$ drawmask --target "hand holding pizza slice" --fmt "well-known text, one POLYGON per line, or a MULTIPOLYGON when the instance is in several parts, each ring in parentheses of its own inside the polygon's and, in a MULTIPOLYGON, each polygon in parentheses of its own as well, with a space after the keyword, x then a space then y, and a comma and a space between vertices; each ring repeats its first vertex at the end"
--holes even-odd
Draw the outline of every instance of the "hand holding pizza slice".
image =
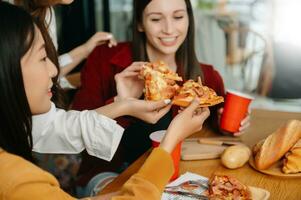
POLYGON ((177 92, 173 99, 173 104, 176 105, 183 107, 186 107, 190 105, 191 101, 197 97, 200 99, 199 107, 206 107, 215 105, 220 103, 224 101, 224 97, 218 96, 214 90, 206 86, 202 86, 201 84, 196 82, 192 80, 187 80, 183 85, 177 92))

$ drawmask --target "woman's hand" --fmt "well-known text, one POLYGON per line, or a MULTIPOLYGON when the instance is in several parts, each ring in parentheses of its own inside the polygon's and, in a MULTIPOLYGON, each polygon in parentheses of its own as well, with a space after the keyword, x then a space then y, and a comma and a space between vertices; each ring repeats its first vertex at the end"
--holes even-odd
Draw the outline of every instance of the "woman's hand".
POLYGON ((144 85, 144 81, 138 77, 141 70, 144 64, 147 64, 144 62, 134 62, 128 67, 122 71, 122 72, 115 75, 116 87, 117 91, 117 95, 114 100, 118 100, 126 98, 140 98, 143 92, 144 85))
MULTIPOLYGON (((250 109, 249 109, 247 114, 245 118, 241 121, 239 130, 238 131, 238 132, 233 133, 233 136, 240 136, 245 133, 245 132, 250 125, 250 113, 251 113, 250 109)), ((221 116, 223 112, 224 109, 222 108, 221 107, 218 111, 218 123, 220 127, 220 122, 221 116)), ((222 131, 221 132, 225 134, 229 134, 228 132, 222 131)))
POLYGON ((155 124, 155 123, 161 118, 170 110, 171 106, 170 104, 171 100, 168 99, 159 101, 150 101, 140 100, 132 98, 127 98, 129 99, 123 99, 119 102, 126 102, 127 112, 126 110, 126 115, 129 115, 140 119, 149 123, 155 124))
POLYGON ((96 32, 87 42, 83 44, 86 50, 86 57, 93 51, 96 46, 106 43, 108 43, 108 45, 110 48, 117 45, 117 42, 113 35, 111 33, 103 32, 96 32))
POLYGON ((201 130, 204 122, 209 116, 210 112, 208 108, 199 108, 199 99, 195 99, 191 104, 191 105, 184 110, 173 119, 167 130, 166 136, 165 137, 161 143, 160 146, 168 152, 171 153, 176 145, 187 137, 196 132, 201 130))

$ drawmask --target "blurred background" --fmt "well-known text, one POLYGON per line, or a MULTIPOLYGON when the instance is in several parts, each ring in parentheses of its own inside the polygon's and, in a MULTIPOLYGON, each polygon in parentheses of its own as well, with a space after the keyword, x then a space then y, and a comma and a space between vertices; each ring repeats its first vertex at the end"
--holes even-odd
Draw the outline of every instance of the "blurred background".
MULTIPOLYGON (((196 27, 196 45, 198 58, 201 62, 213 64, 223 77, 226 87, 258 95, 257 106, 267 107, 271 104, 275 105, 282 102, 301 108, 301 66, 301 27, 298 22, 301 18, 301 0, 191 0, 193 5, 196 27)), ((66 52, 87 40, 96 31, 105 31, 112 32, 119 41, 125 41, 130 40, 132 5, 132 0, 77 0, 68 6, 59 6, 55 8, 57 18, 59 38, 59 52, 66 52)), ((74 71, 80 71, 80 66, 74 71)))

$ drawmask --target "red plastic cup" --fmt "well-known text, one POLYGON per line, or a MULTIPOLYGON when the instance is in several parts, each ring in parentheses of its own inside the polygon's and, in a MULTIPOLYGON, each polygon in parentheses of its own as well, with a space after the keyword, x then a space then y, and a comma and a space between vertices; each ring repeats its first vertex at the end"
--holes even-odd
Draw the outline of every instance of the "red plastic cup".
MULTIPOLYGON (((182 142, 180 142, 175 148, 172 153, 171 155, 173 160, 174 166, 175 171, 170 180, 171 181, 175 180, 179 175, 179 167, 181 152, 181 146, 182 142)), ((161 131, 157 131, 150 134, 150 138, 152 142, 152 145, 154 148, 159 146, 166 132, 166 130, 159 130, 161 131)))
POLYGON ((228 132, 234 133, 239 131, 240 124, 242 120, 246 117, 248 110, 249 105, 254 98, 249 95, 237 91, 231 90, 227 90, 227 92, 224 109, 221 118, 221 129, 228 132))

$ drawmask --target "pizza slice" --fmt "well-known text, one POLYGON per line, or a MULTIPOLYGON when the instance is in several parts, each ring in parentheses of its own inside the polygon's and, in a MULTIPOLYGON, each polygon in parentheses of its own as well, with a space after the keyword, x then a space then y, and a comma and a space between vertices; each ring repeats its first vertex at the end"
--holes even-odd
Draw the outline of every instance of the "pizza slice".
POLYGON ((224 102, 224 98, 222 96, 218 96, 214 90, 206 86, 203 86, 196 82, 192 80, 187 80, 183 85, 176 94, 173 99, 173 104, 183 107, 186 107, 190 105, 191 101, 193 101, 197 96, 200 100, 200 107, 204 107, 211 106, 224 102))
POLYGON ((159 62, 153 63, 149 63, 142 68, 141 74, 145 81, 145 99, 148 100, 154 100, 154 101, 166 99, 172 99, 179 87, 176 82, 177 81, 182 81, 182 78, 176 73, 169 69, 169 68, 164 62, 160 61, 159 62))
POLYGON ((209 199, 224 200, 251 200, 251 193, 248 187, 240 182, 235 178, 227 176, 221 176, 215 175, 210 181, 210 185, 208 190, 207 192, 209 199))

